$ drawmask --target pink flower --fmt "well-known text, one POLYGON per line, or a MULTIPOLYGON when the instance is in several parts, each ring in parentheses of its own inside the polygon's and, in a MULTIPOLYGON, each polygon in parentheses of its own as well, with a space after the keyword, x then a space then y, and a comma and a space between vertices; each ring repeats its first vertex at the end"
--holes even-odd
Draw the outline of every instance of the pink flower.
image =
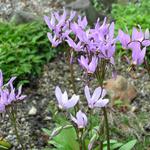
POLYGON ((139 42, 131 42, 133 43, 129 44, 129 46, 132 50, 132 63, 135 65, 141 65, 143 63, 146 52, 146 47, 144 47, 141 51, 141 47, 139 42))
POLYGON ((88 103, 89 108, 94 109, 92 108, 99 107, 104 107, 108 104, 109 100, 108 99, 104 99, 104 98, 106 94, 106 90, 101 88, 101 87, 96 88, 94 91, 93 95, 91 97, 90 91, 88 86, 85 86, 84 92, 88 103))
POLYGON ((87 117, 81 110, 77 112, 76 117, 76 118, 71 115, 71 119, 78 127, 79 128, 85 128, 85 125, 86 127, 88 120, 87 122, 87 117))
POLYGON ((4 86, 3 83, 3 78, 2 71, 0 71, 0 113, 4 112, 6 107, 9 105, 11 105, 13 101, 14 102, 19 101, 25 99, 26 95, 21 95, 22 91, 22 87, 21 85, 16 93, 16 91, 13 85, 13 81, 17 78, 16 77, 12 77, 4 86))
POLYGON ((74 94, 71 98, 72 99, 68 99, 68 96, 66 90, 63 94, 61 90, 58 86, 57 86, 55 90, 55 95, 57 99, 59 108, 62 109, 66 109, 64 110, 71 108, 75 106, 79 100, 79 96, 74 94))
POLYGON ((130 35, 129 35, 125 33, 121 30, 119 30, 118 37, 118 39, 121 43, 123 48, 127 49, 128 48, 128 44, 130 41, 130 35))
POLYGON ((94 73, 96 70, 98 63, 98 58, 95 56, 93 56, 91 61, 89 63, 89 59, 87 57, 81 56, 79 60, 78 58, 78 60, 80 64, 87 72, 88 73, 94 73))

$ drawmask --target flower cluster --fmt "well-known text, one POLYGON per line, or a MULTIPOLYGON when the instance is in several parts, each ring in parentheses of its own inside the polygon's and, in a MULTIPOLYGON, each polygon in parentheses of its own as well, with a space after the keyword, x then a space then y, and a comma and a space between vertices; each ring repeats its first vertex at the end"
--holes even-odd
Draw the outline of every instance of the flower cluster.
POLYGON ((53 33, 48 32, 47 35, 49 39, 52 44, 53 47, 57 47, 61 42, 62 44, 62 41, 66 40, 66 38, 69 34, 72 31, 69 29, 70 23, 73 19, 74 18, 76 13, 73 10, 71 13, 69 17, 68 19, 68 17, 65 8, 62 15, 61 15, 57 12, 51 13, 51 18, 47 17, 49 16, 44 16, 44 19, 49 28, 52 32, 53 33))
POLYGON ((78 18, 76 22, 74 21, 75 13, 76 12, 71 12, 71 13, 68 18, 65 9, 62 15, 61 14, 60 16, 58 12, 51 13, 51 19, 49 19, 46 15, 44 18, 45 21, 52 33, 48 32, 48 37, 53 46, 57 47, 60 43, 65 42, 76 52, 82 52, 82 54, 78 59, 79 62, 81 66, 85 69, 87 73, 93 73, 95 72, 98 65, 98 62, 102 59, 107 59, 109 63, 114 64, 114 59, 113 57, 115 52, 115 48, 116 40, 114 37, 114 23, 108 24, 106 22, 106 17, 104 20, 102 25, 100 25, 99 18, 93 29, 88 27, 88 23, 86 17, 84 17, 78 16, 78 18))
MULTIPOLYGON (((108 64, 115 65, 114 58, 114 56, 116 48, 116 42, 119 41, 124 49, 131 49, 132 51, 132 60, 130 64, 139 65, 143 63, 146 51, 146 47, 150 45, 150 36, 148 28, 145 32, 142 32, 141 27, 139 27, 139 30, 135 28, 133 28, 132 35, 130 36, 131 35, 125 33, 121 30, 120 29, 118 35, 115 39, 114 34, 114 22, 108 24, 106 18, 104 20, 102 24, 100 24, 99 18, 93 28, 89 28, 87 20, 86 17, 77 16, 79 17, 76 20, 74 19, 76 14, 75 12, 71 12, 70 16, 66 12, 64 8, 64 12, 61 16, 58 12, 55 12, 51 13, 51 17, 49 20, 49 17, 45 16, 44 19, 51 31, 51 33, 48 33, 48 37, 53 46, 57 47, 60 43, 65 42, 69 45, 69 47, 79 54, 78 59, 79 63, 86 72, 91 74, 95 72, 97 68, 101 61, 102 60, 107 60, 108 64)), ((129 59, 128 62, 130 62, 129 59)))
POLYGON ((22 90, 22 86, 19 87, 17 93, 16 90, 13 85, 13 83, 16 78, 17 77, 13 77, 7 82, 9 83, 3 84, 3 75, 1 70, 0 72, 0 113, 5 112, 7 106, 11 105, 14 102, 22 100, 26 97, 25 95, 21 95, 22 90))
POLYGON ((150 46, 150 34, 148 29, 147 28, 143 34, 143 32, 141 28, 142 27, 139 27, 139 31, 135 28, 134 27, 132 31, 132 35, 130 38, 130 35, 125 33, 121 30, 119 30, 118 37, 118 39, 121 43, 123 48, 126 49, 131 49, 132 51, 132 64, 135 65, 141 65, 143 63, 146 52, 146 47, 150 46))
MULTIPOLYGON (((90 109, 106 107, 109 101, 108 99, 104 99, 104 98, 106 94, 106 90, 101 88, 101 87, 96 88, 93 93, 92 98, 90 94, 89 87, 87 86, 85 86, 84 93, 85 91, 85 95, 88 105, 88 106, 90 109)), ((79 96, 74 94, 71 98, 71 99, 68 100, 68 96, 66 90, 63 94, 61 90, 58 86, 57 86, 55 90, 55 95, 57 99, 58 103, 58 107, 63 110, 67 110, 74 107, 78 102, 79 100, 79 96)), ((84 128, 87 124, 87 118, 85 114, 80 110, 79 110, 76 115, 76 118, 71 115, 71 117, 72 121, 76 123, 79 129, 80 128, 84 128)))

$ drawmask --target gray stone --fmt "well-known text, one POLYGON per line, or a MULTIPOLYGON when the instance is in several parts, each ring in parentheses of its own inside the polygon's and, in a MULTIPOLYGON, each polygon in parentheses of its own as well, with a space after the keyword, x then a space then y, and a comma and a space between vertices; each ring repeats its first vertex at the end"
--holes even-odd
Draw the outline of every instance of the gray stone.
POLYGON ((11 19, 11 21, 16 23, 17 24, 27 23, 30 22, 35 21, 41 19, 33 13, 32 12, 28 12, 20 10, 17 11, 15 11, 11 19))
POLYGON ((98 17, 102 18, 101 17, 100 13, 98 13, 91 3, 90 0, 76 0, 76 1, 71 3, 67 5, 66 4, 66 8, 72 9, 74 10, 86 12, 84 13, 86 14, 89 24, 93 25, 93 24, 97 19, 98 17))
POLYGON ((37 109, 33 106, 32 106, 28 113, 28 115, 32 115, 30 116, 35 115, 37 114, 37 109))
POLYGON ((84 10, 89 7, 90 3, 90 1, 88 0, 77 0, 65 6, 68 8, 70 8, 76 10, 84 10))
POLYGON ((74 2, 76 0, 64 0, 66 4, 74 2))

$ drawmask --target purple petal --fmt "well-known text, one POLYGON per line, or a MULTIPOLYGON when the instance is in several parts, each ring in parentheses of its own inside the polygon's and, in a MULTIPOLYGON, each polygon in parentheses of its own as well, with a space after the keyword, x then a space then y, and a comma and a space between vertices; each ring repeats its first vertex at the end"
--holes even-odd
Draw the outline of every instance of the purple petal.
POLYGON ((28 96, 26 95, 22 95, 18 97, 18 100, 23 100, 28 96))
POLYGON ((132 41, 140 41, 140 43, 143 39, 144 37, 143 31, 142 33, 141 28, 139 32, 136 28, 133 28, 132 33, 132 41))
POLYGON ((9 95, 8 100, 8 104, 12 103, 11 102, 16 100, 15 93, 15 89, 16 88, 12 89, 9 95))
POLYGON ((96 57, 92 57, 92 61, 90 63, 88 68, 89 68, 88 72, 90 73, 94 73, 97 67, 98 63, 98 58, 96 57))
POLYGON ((142 43, 142 45, 146 47, 150 46, 150 40, 144 40, 142 43))
POLYGON ((44 19, 49 29, 52 29, 53 28, 51 24, 48 16, 44 16, 44 19))
POLYGON ((65 104, 68 102, 68 95, 66 91, 62 94, 62 103, 65 104))
POLYGON ((0 87, 4 86, 3 85, 3 74, 1 69, 0 71, 0 87))
POLYGON ((13 83, 16 78, 17 77, 12 77, 8 82, 6 85, 6 86, 10 85, 12 91, 14 88, 13 87, 13 83))
POLYGON ((79 100, 79 96, 74 94, 71 99, 67 101, 65 105, 66 109, 67 109, 71 108, 75 106, 79 100))
POLYGON ((98 98, 99 100, 101 93, 101 89, 102 91, 101 87, 99 87, 95 89, 93 94, 92 97, 92 101, 94 102, 98 101, 98 98))
POLYGON ((140 53, 139 58, 137 62, 138 65, 141 65, 143 63, 146 52, 146 47, 144 47, 140 53))
POLYGON ((112 39, 113 39, 114 35, 114 22, 112 22, 109 28, 109 38, 112 39))
POLYGON ((104 107, 108 104, 109 100, 110 99, 100 99, 95 103, 95 107, 101 107, 99 108, 104 107))
POLYGON ((76 12, 75 11, 71 11, 70 17, 69 17, 68 21, 72 21, 76 14, 76 12))
POLYGON ((59 104, 62 104, 62 94, 61 89, 57 86, 55 89, 55 95, 59 104))
POLYGON ((128 44, 130 41, 130 37, 127 33, 126 35, 122 30, 119 30, 118 37, 118 39, 121 43, 123 48, 127 48, 128 44))
POLYGON ((77 112, 76 116, 78 123, 78 128, 84 128, 86 126, 87 122, 87 118, 85 114, 81 111, 81 110, 77 112))
POLYGON ((91 104, 91 98, 89 88, 88 86, 85 86, 84 91, 86 98, 89 104, 90 102, 91 104))
POLYGON ((60 16, 59 24, 58 22, 57 27, 59 27, 59 28, 65 24, 66 18, 67 16, 65 8, 64 11, 61 17, 60 16))
POLYGON ((81 66, 87 69, 88 67, 88 58, 86 56, 86 58, 83 56, 81 56, 79 60, 78 58, 78 60, 81 66))

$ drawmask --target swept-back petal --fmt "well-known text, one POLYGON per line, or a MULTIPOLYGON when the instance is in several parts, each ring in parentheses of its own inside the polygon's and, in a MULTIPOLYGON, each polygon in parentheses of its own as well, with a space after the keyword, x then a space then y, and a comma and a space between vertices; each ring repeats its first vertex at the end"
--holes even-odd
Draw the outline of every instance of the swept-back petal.
POLYGON ((91 102, 91 98, 90 91, 88 86, 85 86, 84 91, 88 104, 91 102))
POLYGON ((55 91, 55 95, 59 104, 62 104, 62 94, 61 89, 57 86, 56 85, 55 91))
POLYGON ((104 107, 108 104, 109 100, 110 99, 100 99, 95 103, 95 107, 101 107, 99 108, 104 107))
POLYGON ((0 71, 0 87, 4 86, 3 85, 3 74, 1 70, 0 71))
POLYGON ((92 101, 94 102, 98 101, 99 97, 100 99, 101 91, 102 91, 101 87, 99 87, 95 89, 93 94, 92 97, 92 101))
POLYGON ((75 106, 79 100, 79 96, 74 94, 71 99, 67 101, 64 105, 65 108, 67 109, 71 108, 75 106))
POLYGON ((68 95, 66 91, 62 94, 62 103, 64 104, 68 102, 68 95))

